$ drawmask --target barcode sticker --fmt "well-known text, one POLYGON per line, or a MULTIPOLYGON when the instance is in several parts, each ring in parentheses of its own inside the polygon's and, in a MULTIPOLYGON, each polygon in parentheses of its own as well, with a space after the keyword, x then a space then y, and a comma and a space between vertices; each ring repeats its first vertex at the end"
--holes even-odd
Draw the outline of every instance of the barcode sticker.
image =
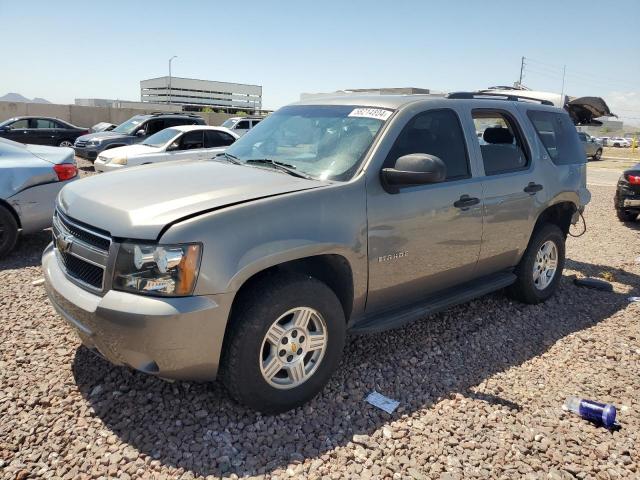
POLYGON ((352 117, 357 117, 377 119, 385 121, 391 116, 393 112, 389 110, 377 108, 356 108, 347 116, 352 117))

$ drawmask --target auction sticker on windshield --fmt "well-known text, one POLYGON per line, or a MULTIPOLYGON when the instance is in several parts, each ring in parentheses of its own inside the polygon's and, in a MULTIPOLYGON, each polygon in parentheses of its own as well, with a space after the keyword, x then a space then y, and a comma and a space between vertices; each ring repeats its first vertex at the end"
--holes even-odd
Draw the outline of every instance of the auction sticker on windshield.
POLYGON ((380 120, 385 121, 390 117, 393 112, 389 110, 377 108, 356 108, 347 116, 352 117, 360 117, 376 119, 380 120))

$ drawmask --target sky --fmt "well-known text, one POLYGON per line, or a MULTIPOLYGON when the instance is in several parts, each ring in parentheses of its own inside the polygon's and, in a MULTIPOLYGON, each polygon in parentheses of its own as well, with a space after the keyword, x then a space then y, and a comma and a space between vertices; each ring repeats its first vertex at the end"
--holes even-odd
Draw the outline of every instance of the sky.
POLYGON ((629 123, 640 124, 640 0, 579 1, 567 0, 454 1, 363 0, 199 1, 192 0, 139 2, 115 0, 97 3, 90 0, 61 2, 0 0, 0 31, 4 40, 0 76, 0 96, 13 91, 30 98, 43 97, 55 103, 73 103, 75 98, 105 98, 139 101, 139 80, 168 75, 168 58, 177 55, 172 65, 173 76, 263 85, 263 107, 273 109, 299 99, 301 92, 329 92, 348 88, 417 87, 445 91, 474 90, 494 85, 508 85, 519 79, 521 56, 525 56, 524 84, 533 89, 561 93, 563 65, 566 69, 564 92, 576 96, 589 95, 602 96, 619 116, 629 123))

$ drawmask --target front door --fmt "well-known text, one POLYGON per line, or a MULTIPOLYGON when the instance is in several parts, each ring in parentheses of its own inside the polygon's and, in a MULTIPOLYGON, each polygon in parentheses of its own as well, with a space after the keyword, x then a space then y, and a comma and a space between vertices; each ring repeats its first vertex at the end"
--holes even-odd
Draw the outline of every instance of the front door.
POLYGON ((433 154, 443 160, 447 169, 446 182, 402 188, 398 193, 387 193, 380 185, 378 172, 373 172, 368 182, 368 235, 369 289, 366 311, 372 313, 392 307, 420 301, 429 295, 474 278, 482 237, 482 180, 473 176, 468 153, 468 147, 458 115, 454 109, 425 110, 410 119, 399 135, 383 165, 390 168, 400 156, 415 153, 433 154))

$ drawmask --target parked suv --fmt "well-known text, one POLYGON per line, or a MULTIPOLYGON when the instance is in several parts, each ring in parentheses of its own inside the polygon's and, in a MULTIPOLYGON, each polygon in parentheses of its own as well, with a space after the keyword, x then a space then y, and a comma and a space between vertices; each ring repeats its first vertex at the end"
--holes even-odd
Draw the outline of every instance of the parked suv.
POLYGON ((587 157, 597 161, 601 159, 602 154, 603 150, 602 145, 597 142, 595 138, 583 132, 578 132, 579 139, 587 157))
POLYGON ((636 220, 640 212, 640 163, 624 171, 618 181, 614 200, 614 204, 618 218, 621 222, 630 222, 636 220))
POLYGON ((74 327, 85 345, 114 363, 170 379, 213 380, 218 374, 236 399, 263 412, 279 412, 298 406, 317 395, 339 364, 347 332, 374 332, 394 328, 454 305, 502 288, 524 303, 540 303, 556 292, 564 266, 566 233, 591 197, 586 187, 586 159, 568 113, 550 106, 516 100, 475 98, 473 93, 440 98, 425 96, 336 97, 282 107, 213 160, 160 163, 87 178, 63 188, 57 201, 52 242, 45 251, 42 260, 48 294, 63 318, 74 327), (482 146, 475 132, 483 131, 482 146))
POLYGON ((80 136, 76 140, 73 146, 77 156, 94 161, 99 153, 107 149, 139 143, 154 134, 166 128, 182 125, 207 125, 201 117, 194 114, 172 113, 154 113, 134 116, 110 131, 103 131, 80 136))
POLYGON ((261 122, 265 118, 261 117, 233 117, 226 120, 221 126, 227 128, 235 133, 240 136, 244 135, 247 132, 261 122))

